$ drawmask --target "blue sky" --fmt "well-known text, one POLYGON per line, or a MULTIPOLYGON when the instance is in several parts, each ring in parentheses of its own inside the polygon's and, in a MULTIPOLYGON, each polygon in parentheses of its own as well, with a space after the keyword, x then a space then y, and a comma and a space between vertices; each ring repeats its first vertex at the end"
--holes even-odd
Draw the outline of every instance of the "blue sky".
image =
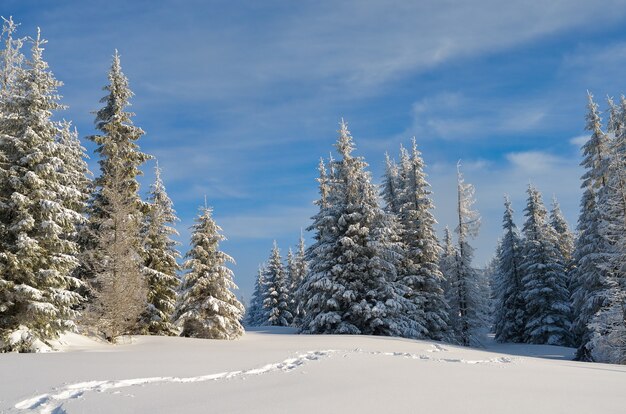
MULTIPOLYGON (((237 260, 236 281, 247 299, 250 295, 258 263, 266 259, 274 238, 284 250, 297 242, 301 228, 306 228, 315 209, 317 162, 332 149, 341 116, 346 119, 356 141, 358 154, 365 156, 377 182, 383 172, 384 151, 396 156, 400 144, 415 136, 425 159, 437 209, 434 213, 441 225, 454 224, 455 166, 461 158, 467 181, 475 184, 484 227, 475 242, 478 266, 490 258, 500 232, 503 193, 511 194, 520 227, 528 182, 532 182, 542 191, 547 202, 556 194, 571 225, 575 227, 579 200, 579 149, 583 129, 587 89, 600 100, 626 92, 626 1, 608 0, 601 2, 561 0, 543 1, 321 1, 64 1, 0 0, 0 13, 21 22, 21 35, 33 35, 38 25, 48 41, 46 56, 55 74, 66 85, 60 90, 69 109, 61 116, 74 121, 82 137, 93 133, 93 113, 98 108, 112 53, 116 47, 135 95, 132 108, 137 114, 134 122, 148 132, 140 144, 143 150, 158 157, 166 186, 180 216, 181 240, 186 244, 189 228, 205 194, 229 240, 222 247, 237 260)), ((142 181, 144 193, 153 178, 151 162, 142 181)))

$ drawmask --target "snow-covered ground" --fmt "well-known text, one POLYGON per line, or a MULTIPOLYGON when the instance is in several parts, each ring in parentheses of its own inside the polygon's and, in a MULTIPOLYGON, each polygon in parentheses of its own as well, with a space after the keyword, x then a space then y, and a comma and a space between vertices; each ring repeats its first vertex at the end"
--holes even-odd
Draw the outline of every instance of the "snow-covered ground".
POLYGON ((36 354, 0 354, 0 413, 259 413, 420 413, 623 413, 626 406, 626 366, 570 362, 572 349, 549 346, 507 345, 488 343, 485 350, 469 349, 432 342, 379 337, 295 335, 289 328, 248 331, 239 341, 220 341, 165 337, 134 337, 119 345, 113 346, 76 335, 69 335, 64 338, 63 352, 36 354))

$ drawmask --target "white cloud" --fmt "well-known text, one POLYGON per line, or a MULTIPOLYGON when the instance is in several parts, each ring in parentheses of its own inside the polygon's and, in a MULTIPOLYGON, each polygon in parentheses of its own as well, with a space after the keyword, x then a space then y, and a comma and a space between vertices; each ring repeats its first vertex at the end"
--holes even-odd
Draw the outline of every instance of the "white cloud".
POLYGON ((540 151, 527 151, 523 152, 519 152, 506 154, 506 158, 514 167, 520 171, 526 172, 530 174, 544 173, 551 170, 568 161, 557 157, 548 153, 540 151))
POLYGON ((571 138, 569 141, 572 145, 578 148, 582 147, 589 139, 591 137, 588 135, 582 135, 571 138))

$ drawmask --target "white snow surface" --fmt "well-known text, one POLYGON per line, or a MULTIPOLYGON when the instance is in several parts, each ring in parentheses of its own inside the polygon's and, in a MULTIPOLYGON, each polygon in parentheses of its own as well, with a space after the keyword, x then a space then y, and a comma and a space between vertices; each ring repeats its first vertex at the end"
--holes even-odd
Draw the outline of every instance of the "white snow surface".
POLYGON ((75 334, 64 335, 55 347, 63 351, 38 354, 0 354, 0 413, 6 413, 242 413, 318 413, 322 412, 401 413, 422 412, 445 413, 622 413, 626 404, 626 366, 570 362, 573 349, 551 346, 499 344, 487 340, 485 349, 464 348, 435 342, 371 336, 297 335, 291 328, 267 328, 249 331, 239 340, 229 341, 143 336, 127 338, 118 345, 111 345, 75 334))

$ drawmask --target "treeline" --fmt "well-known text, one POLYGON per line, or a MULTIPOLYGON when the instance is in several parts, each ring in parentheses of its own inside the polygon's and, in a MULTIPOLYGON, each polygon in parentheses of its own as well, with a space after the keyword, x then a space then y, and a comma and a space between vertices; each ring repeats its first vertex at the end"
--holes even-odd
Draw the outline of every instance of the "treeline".
POLYGON ((622 95, 620 107, 608 98, 608 120, 604 128, 598 106, 589 93, 585 128, 591 135, 582 148, 584 173, 581 178, 582 195, 576 235, 570 233, 557 205, 553 206, 550 219, 546 218, 546 210, 537 191, 531 187, 525 213, 527 218, 521 238, 513 221, 510 203, 507 202, 504 220, 504 235, 499 247, 496 297, 498 305, 495 329, 497 339, 505 341, 573 345, 577 347, 576 359, 626 364, 626 105, 626 99, 622 95))
POLYGON ((555 198, 549 213, 537 188, 529 184, 524 226, 520 232, 514 222, 511 202, 506 195, 502 235, 494 258, 485 269, 473 268, 471 238, 478 233, 480 217, 473 207, 474 191, 457 169, 457 206, 456 241, 447 227, 440 243, 435 233, 431 191, 424 172, 424 162, 414 140, 410 151, 401 146, 398 164, 388 156, 380 192, 372 182, 364 158, 353 156, 354 142, 343 120, 336 145, 340 159, 320 160, 318 212, 309 228, 314 234, 314 244, 304 251, 302 240, 297 258, 301 270, 293 272, 293 254, 283 266, 276 245, 267 264, 261 266, 246 323, 253 325, 297 326, 304 333, 364 334, 436 339, 467 345, 479 345, 486 332, 492 329, 498 341, 569 346, 577 347, 577 360, 626 363, 626 174, 626 98, 620 108, 609 99, 609 119, 604 133, 598 108, 590 94, 586 129, 592 134, 584 146, 581 211, 576 234, 572 233, 555 198))
POLYGON ((63 84, 56 80, 43 56, 45 42, 38 32, 35 38, 15 37, 17 26, 11 19, 5 19, 2 34, 3 47, 0 56, 0 351, 34 351, 42 348, 64 331, 76 329, 78 323, 83 330, 94 332, 112 341, 124 334, 177 335, 232 339, 244 333, 240 322, 244 309, 231 290, 235 288, 232 272, 225 265, 233 260, 218 249, 223 237, 205 202, 193 228, 191 247, 182 266, 178 262, 180 254, 172 237, 177 234, 174 226, 178 220, 163 183, 158 165, 155 170, 156 179, 145 202, 140 195, 137 177, 142 174, 141 166, 153 157, 141 152, 138 143, 145 131, 133 124, 133 114, 127 110, 132 93, 116 50, 109 73, 102 108, 96 112, 95 124, 98 134, 86 137, 97 145, 100 173, 93 181, 87 165, 85 151, 69 121, 52 120, 64 108, 57 90, 63 84), (22 48, 30 43, 30 56, 23 55, 22 48))
POLYGON ((477 234, 480 223, 479 215, 474 209, 474 188, 465 182, 459 168, 457 179, 457 241, 453 243, 450 231, 446 232, 446 243, 442 248, 436 236, 431 191, 424 172, 424 162, 414 139, 410 151, 401 146, 398 163, 388 157, 381 191, 374 185, 364 159, 353 154, 355 145, 346 123, 342 121, 336 146, 339 159, 320 160, 318 181, 320 198, 315 202, 319 209, 308 229, 313 232, 315 243, 305 251, 302 239, 297 255, 289 254, 286 265, 282 263, 279 251, 275 245, 267 264, 261 266, 246 321, 250 325, 298 326, 303 333, 354 334, 383 335, 442 340, 468 345, 479 344, 484 330, 488 327, 489 299, 489 286, 483 272, 472 266, 473 249, 470 242, 477 234), (379 203, 379 194, 384 201, 383 207, 379 203))

